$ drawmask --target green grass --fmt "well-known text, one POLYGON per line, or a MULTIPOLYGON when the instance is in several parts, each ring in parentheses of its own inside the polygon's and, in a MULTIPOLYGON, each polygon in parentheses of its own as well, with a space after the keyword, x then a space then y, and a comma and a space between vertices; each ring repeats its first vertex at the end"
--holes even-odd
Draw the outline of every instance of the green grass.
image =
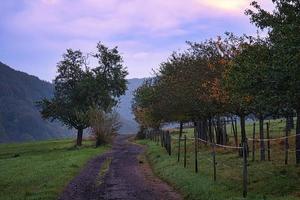
POLYGON ((107 146, 103 146, 99 148, 94 148, 93 142, 89 141, 84 141, 83 147, 77 148, 74 147, 74 141, 70 140, 58 140, 56 141, 48 141, 17 144, 4 144, 0 145, 0 199, 6 200, 11 199, 57 199, 59 194, 68 183, 80 170, 89 159, 106 151, 111 147, 107 146))
MULTIPOLYGON (((171 184, 184 194, 185 199, 216 200, 233 200, 242 199, 242 160, 234 150, 226 150, 223 148, 217 148, 216 158, 217 166, 217 181, 213 182, 213 174, 211 150, 210 146, 199 145, 198 161, 199 171, 196 175, 194 168, 194 143, 191 139, 187 143, 187 168, 183 168, 183 141, 181 144, 181 159, 179 163, 177 161, 178 141, 172 140, 172 156, 168 156, 165 149, 158 145, 154 142, 149 140, 141 140, 137 142, 148 146, 146 153, 147 157, 151 164, 155 173, 160 177, 171 184)), ((248 160, 249 164, 248 168, 249 178, 248 186, 249 190, 247 199, 254 200, 293 200, 300 199, 300 167, 295 166, 295 157, 294 153, 290 153, 288 166, 284 165, 284 153, 283 148, 284 144, 279 142, 271 142, 271 161, 266 161, 262 162, 258 161, 259 157, 259 150, 256 151, 256 161, 252 161, 251 156, 248 160)), ((284 122, 272 120, 271 125, 273 133, 271 129, 271 137, 275 137, 282 136, 284 132, 278 131, 284 122)), ((194 134, 192 129, 186 129, 185 133, 190 137, 194 134)), ((290 138, 291 150, 294 148, 294 140, 290 138)), ((248 124, 247 127, 248 131, 252 130, 252 125, 248 124)), ((233 144, 232 137, 230 143, 233 144)), ((257 142, 256 150, 259 144, 257 142)))
MULTIPOLYGON (((274 120, 265 120, 264 122, 264 126, 265 138, 266 136, 266 123, 268 122, 270 125, 270 137, 273 138, 280 137, 285 135, 285 119, 278 119, 274 120)), ((247 121, 246 124, 246 133, 248 138, 252 138, 253 132, 253 122, 251 121, 247 121)), ((227 132, 229 136, 229 137, 233 137, 232 127, 231 124, 228 124, 227 127, 227 132)), ((189 136, 193 136, 193 129, 189 128, 191 129, 186 129, 184 130, 188 137, 189 136)), ((255 128, 256 132, 256 138, 257 136, 258 138, 259 124, 256 120, 255 124, 256 124, 255 128)), ((240 137, 240 125, 238 121, 237 123, 238 127, 237 128, 238 133, 238 137, 240 137)), ((291 132, 291 134, 295 134, 295 130, 294 128, 291 132)), ((179 131, 175 129, 174 133, 175 132, 177 132, 178 134, 179 131)))
POLYGON ((103 179, 105 175, 108 171, 111 163, 112 161, 112 157, 108 157, 101 166, 100 170, 98 174, 97 181, 97 185, 101 185, 103 183, 103 179))

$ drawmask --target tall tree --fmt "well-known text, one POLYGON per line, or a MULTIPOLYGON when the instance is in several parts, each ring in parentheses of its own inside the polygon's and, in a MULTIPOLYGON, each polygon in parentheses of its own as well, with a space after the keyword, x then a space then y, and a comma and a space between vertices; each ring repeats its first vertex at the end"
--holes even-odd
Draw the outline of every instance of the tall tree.
POLYGON ((69 127, 77 129, 77 144, 79 147, 82 143, 83 130, 90 126, 89 117, 89 110, 91 107, 95 107, 106 112, 111 110, 112 107, 116 105, 120 96, 125 93, 126 87, 126 82, 125 78, 128 73, 122 64, 122 58, 119 54, 117 47, 110 49, 106 47, 102 44, 98 42, 97 47, 97 52, 91 56, 98 61, 98 65, 90 69, 86 64, 86 59, 79 50, 74 51, 69 48, 63 56, 63 60, 59 62, 57 66, 58 70, 58 74, 54 81, 55 89, 53 99, 44 99, 37 103, 41 109, 40 111, 44 119, 56 120, 60 121, 69 127))
MULTIPOLYGON (((244 106, 247 106, 247 110, 253 114, 259 119, 260 133, 260 138, 264 139, 264 119, 268 116, 275 112, 277 105, 274 105, 275 101, 274 96, 271 89, 272 85, 271 78, 272 71, 271 64, 271 54, 268 43, 267 41, 260 38, 246 37, 247 39, 240 47, 239 54, 237 54, 233 60, 230 68, 227 73, 227 78, 230 82, 230 88, 239 95, 244 96, 245 102, 244 106)), ((265 160, 265 151, 263 139, 261 142, 261 160, 265 160)))
MULTIPOLYGON (((199 121, 203 122, 204 127, 208 119, 224 112, 224 94, 221 89, 220 84, 220 80, 224 71, 225 67, 228 63, 228 51, 227 44, 219 38, 217 41, 211 40, 200 43, 194 43, 188 42, 189 48, 183 52, 174 52, 166 61, 161 64, 154 81, 146 83, 138 89, 135 95, 135 100, 133 104, 134 108, 134 112, 138 118, 143 120, 156 119, 157 122, 168 122, 199 121)), ((203 132, 207 132, 207 128, 203 128, 203 132)))
POLYGON ((148 128, 159 128, 161 121, 162 123, 162 118, 160 114, 162 113, 158 106, 158 94, 155 90, 155 82, 153 78, 152 78, 145 80, 143 84, 138 88, 134 91, 133 99, 132 104, 132 110, 136 120, 140 125, 141 129, 148 128))
POLYGON ((273 67, 275 72, 274 79, 274 83, 278 91, 279 96, 288 102, 288 104, 292 105, 292 109, 296 110, 297 116, 297 123, 296 134, 298 135, 296 138, 296 160, 299 165, 300 161, 300 79, 299 81, 300 73, 300 55, 299 51, 300 47, 300 4, 299 0, 272 0, 275 6, 274 12, 269 12, 265 10, 256 2, 252 2, 253 10, 247 10, 246 13, 250 16, 252 24, 253 23, 261 29, 267 29, 269 34, 270 40, 272 44, 274 56, 273 61, 274 59, 273 67))

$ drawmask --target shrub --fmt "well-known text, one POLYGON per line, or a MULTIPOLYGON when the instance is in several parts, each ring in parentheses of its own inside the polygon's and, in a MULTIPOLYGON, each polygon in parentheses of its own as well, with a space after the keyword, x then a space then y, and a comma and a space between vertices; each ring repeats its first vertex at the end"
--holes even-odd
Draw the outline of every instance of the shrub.
POLYGON ((90 123, 92 134, 96 140, 96 147, 97 147, 103 144, 111 143, 113 136, 117 134, 117 132, 121 126, 119 120, 119 116, 117 112, 113 111, 109 113, 107 113, 101 110, 92 108, 90 111, 90 115, 89 113, 90 119, 90 123))

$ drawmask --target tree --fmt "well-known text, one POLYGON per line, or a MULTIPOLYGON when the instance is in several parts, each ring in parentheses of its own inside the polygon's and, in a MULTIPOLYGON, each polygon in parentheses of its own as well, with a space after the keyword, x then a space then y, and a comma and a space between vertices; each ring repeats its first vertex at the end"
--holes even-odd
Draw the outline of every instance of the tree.
MULTIPOLYGON (((271 116, 275 112, 277 107, 275 99, 271 89, 272 85, 271 78, 272 71, 271 64, 271 55, 270 46, 267 41, 260 38, 246 37, 246 35, 244 41, 240 48, 239 52, 232 61, 231 66, 228 70, 226 76, 228 88, 230 89, 230 94, 234 97, 233 101, 242 103, 242 107, 250 113, 255 115, 259 119, 260 133, 260 138, 264 139, 264 120, 267 116, 271 116)), ((261 160, 265 160, 264 142, 261 140, 261 160)))
POLYGON ((160 115, 160 111, 157 106, 157 93, 155 93, 154 83, 154 79, 150 78, 150 79, 145 80, 143 84, 138 88, 134 91, 133 99, 132 104, 132 110, 136 120, 140 125, 141 130, 145 128, 159 128, 162 118, 160 115))
POLYGON ((102 44, 98 42, 97 47, 97 52, 92 54, 92 58, 96 59, 98 63, 97 66, 90 69, 86 63, 86 59, 79 50, 74 51, 69 48, 63 56, 63 60, 59 62, 57 66, 58 70, 58 74, 54 81, 55 90, 53 99, 44 99, 37 103, 44 119, 57 120, 68 126, 68 127, 77 129, 77 145, 80 146, 82 141, 83 130, 90 126, 89 115, 89 109, 92 106, 105 112, 109 112, 117 103, 120 96, 125 93, 126 87, 126 82, 125 78, 128 73, 122 64, 122 58, 119 54, 117 47, 110 49, 106 47, 102 44))
MULTIPOLYGON (((249 96, 242 93, 241 94, 239 89, 240 85, 239 81, 245 77, 234 74, 230 74, 236 63, 236 58, 241 52, 242 48, 245 43, 245 37, 238 37, 230 33, 226 33, 223 39, 219 36, 217 40, 210 40, 200 43, 190 43, 191 46, 190 51, 193 57, 194 57, 198 60, 202 60, 203 75, 201 76, 201 81, 196 81, 200 84, 193 89, 203 92, 201 93, 195 94, 201 101, 200 105, 203 112, 204 119, 209 119, 209 132, 211 132, 212 120, 213 118, 216 126, 216 137, 218 143, 222 143, 226 141, 226 134, 224 134, 221 125, 221 117, 232 114, 240 116, 242 142, 246 141, 245 118, 248 113, 249 113, 250 109, 249 105, 250 101, 249 96)), ((195 71, 191 72, 195 74, 195 71)))
MULTIPOLYGON (((261 8, 261 6, 256 2, 251 2, 254 10, 246 10, 246 14, 250 16, 251 22, 262 29, 267 29, 272 46, 274 56, 273 59, 274 78, 273 83, 277 89, 277 95, 282 98, 282 102, 286 100, 292 109, 296 110, 297 116, 297 121, 296 134, 298 135, 296 138, 296 160, 299 165, 300 161, 300 82, 299 78, 300 74, 300 56, 299 52, 300 44, 300 4, 299 0, 273 0, 276 9, 272 12, 269 12, 261 8)), ((287 106, 286 110, 290 110, 287 106)))
MULTIPOLYGON (((134 112, 136 117, 140 123, 151 122, 154 118, 156 123, 169 122, 175 122, 196 121, 206 124, 207 120, 223 112, 224 97, 225 95, 222 91, 220 85, 220 80, 229 59, 227 58, 228 54, 225 43, 219 39, 216 41, 210 40, 200 43, 194 43, 188 42, 189 48, 183 52, 174 52, 165 62, 161 63, 154 79, 140 87, 135 94, 135 98, 133 104, 134 112)), ((206 139, 207 129, 204 128, 201 136, 206 139)), ((210 137, 212 140, 212 131, 210 137)))

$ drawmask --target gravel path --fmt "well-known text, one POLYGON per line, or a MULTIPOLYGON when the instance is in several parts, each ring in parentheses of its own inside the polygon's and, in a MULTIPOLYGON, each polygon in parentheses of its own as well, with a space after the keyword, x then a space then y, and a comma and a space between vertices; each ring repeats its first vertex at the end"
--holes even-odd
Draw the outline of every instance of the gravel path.
POLYGON ((144 152, 144 148, 138 145, 133 144, 127 141, 129 136, 123 135, 118 135, 114 142, 112 151, 97 157, 88 162, 86 166, 77 177, 72 180, 61 195, 59 199, 64 200, 89 200, 93 199, 118 200, 177 200, 182 199, 180 195, 174 191, 171 187, 154 176, 148 164, 138 160, 137 156, 144 152), (102 165, 107 159, 111 160, 110 166, 106 174, 102 177, 98 176, 102 165))

